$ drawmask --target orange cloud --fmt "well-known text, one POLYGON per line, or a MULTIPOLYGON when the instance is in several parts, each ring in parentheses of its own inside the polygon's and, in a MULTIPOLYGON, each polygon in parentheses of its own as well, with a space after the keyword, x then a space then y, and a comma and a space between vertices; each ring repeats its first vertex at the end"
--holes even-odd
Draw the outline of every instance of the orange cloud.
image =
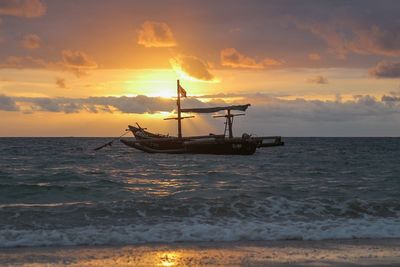
POLYGON ((176 42, 174 36, 171 29, 166 23, 160 22, 149 21, 145 21, 142 25, 140 30, 138 32, 138 44, 142 45, 149 48, 152 47, 176 47, 176 42))
POLYGON ((35 49, 40 48, 41 44, 41 40, 39 36, 35 34, 28 34, 24 36, 21 41, 21 45, 25 48, 30 49, 35 49))
POLYGON ((209 67, 207 63, 198 58, 194 56, 187 56, 181 55, 170 59, 170 63, 175 71, 183 76, 187 76, 196 80, 211 81, 215 78, 213 74, 209 71, 209 67))
POLYGON ((61 78, 56 78, 56 82, 55 80, 56 85, 60 88, 65 89, 67 88, 65 79, 61 78))
POLYGON ((65 68, 66 69, 73 72, 77 77, 80 77, 86 75, 88 70, 95 69, 98 67, 97 63, 91 59, 88 55, 81 51, 80 51, 63 50, 62 53, 63 61, 62 63, 65 68))
POLYGON ((283 64, 283 62, 275 59, 267 58, 260 62, 258 62, 254 59, 246 56, 237 51, 235 48, 228 48, 221 50, 220 56, 221 62, 222 65, 234 68, 240 68, 261 69, 273 66, 278 66, 283 64))
POLYGON ((11 16, 24 17, 29 18, 43 16, 46 11, 46 5, 40 0, 1 0, 0 3, 0 15, 6 15, 11 16))

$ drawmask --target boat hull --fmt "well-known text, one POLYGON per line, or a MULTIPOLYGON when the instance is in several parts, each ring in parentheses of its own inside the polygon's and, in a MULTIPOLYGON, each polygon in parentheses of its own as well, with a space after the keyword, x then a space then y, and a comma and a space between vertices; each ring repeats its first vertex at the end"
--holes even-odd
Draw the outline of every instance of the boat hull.
POLYGON ((154 145, 142 144, 134 142, 136 141, 131 141, 122 139, 121 142, 126 145, 148 153, 156 153, 179 154, 204 154, 227 155, 250 155, 254 154, 257 148, 257 144, 254 142, 241 141, 231 142, 223 140, 204 142, 185 142, 183 141, 179 142, 175 142, 174 146, 170 145, 167 149, 164 145, 158 144, 160 145, 157 149, 154 145))
POLYGON ((149 153, 188 154, 205 154, 228 155, 250 155, 254 154, 257 148, 276 146, 280 146, 284 144, 281 140, 281 136, 259 137, 252 137, 246 134, 241 137, 227 138, 223 135, 194 136, 179 138, 167 135, 156 134, 146 131, 142 128, 135 127, 129 125, 128 127, 135 137, 134 141, 121 139, 121 142, 130 147, 149 153), (264 143, 269 140, 270 142, 264 143))

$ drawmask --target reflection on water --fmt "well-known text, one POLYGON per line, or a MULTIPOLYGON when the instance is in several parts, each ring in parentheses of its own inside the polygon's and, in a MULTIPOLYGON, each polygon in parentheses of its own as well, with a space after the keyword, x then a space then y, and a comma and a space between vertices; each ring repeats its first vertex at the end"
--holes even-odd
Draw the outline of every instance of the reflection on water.
POLYGON ((168 253, 163 253, 161 257, 160 258, 160 262, 158 265, 166 267, 175 266, 179 260, 179 254, 174 252, 170 252, 168 253))
POLYGON ((32 267, 53 266, 85 267, 102 266, 124 267, 129 266, 159 266, 163 267, 194 266, 307 266, 397 266, 400 258, 399 239, 391 239, 381 240, 352 240, 307 242, 299 241, 252 242, 220 243, 184 243, 172 245, 161 244, 157 245, 102 247, 73 247, 23 248, 8 250, 4 253, 0 249, 0 266, 28 266, 32 267))

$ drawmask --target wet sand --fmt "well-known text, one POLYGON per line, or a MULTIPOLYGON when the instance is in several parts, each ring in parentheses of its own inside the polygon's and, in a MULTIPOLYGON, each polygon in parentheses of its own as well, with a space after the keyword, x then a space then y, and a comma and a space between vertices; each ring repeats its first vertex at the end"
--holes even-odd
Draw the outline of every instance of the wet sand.
POLYGON ((314 241, 224 242, 204 242, 164 244, 153 244, 118 246, 89 246, 18 248, 0 249, 0 266, 143 266, 353 266, 400 266, 400 239, 364 239, 360 240, 336 240, 314 241))

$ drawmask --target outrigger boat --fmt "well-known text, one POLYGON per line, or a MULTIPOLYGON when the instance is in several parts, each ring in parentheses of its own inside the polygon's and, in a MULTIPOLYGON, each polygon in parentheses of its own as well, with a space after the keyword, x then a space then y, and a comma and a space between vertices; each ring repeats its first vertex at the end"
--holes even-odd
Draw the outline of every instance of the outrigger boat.
POLYGON ((181 108, 181 97, 186 97, 186 91, 180 86, 179 79, 177 82, 177 117, 163 119, 166 120, 177 120, 178 124, 178 136, 173 136, 151 133, 136 123, 136 126, 128 126, 129 130, 133 133, 135 140, 120 139, 121 142, 126 145, 148 153, 160 153, 181 154, 185 153, 202 154, 239 155, 249 155, 254 154, 257 149, 264 147, 280 146, 284 145, 280 136, 254 137, 245 133, 240 137, 233 137, 233 117, 246 115, 244 113, 236 114, 232 114, 232 111, 246 111, 250 104, 219 107, 203 108, 181 108), (226 111, 226 115, 215 115, 214 118, 224 117, 226 120, 224 134, 218 135, 211 134, 202 136, 195 136, 183 137, 182 133, 181 120, 191 118, 195 116, 182 116, 182 113, 215 113, 221 111, 226 111))

